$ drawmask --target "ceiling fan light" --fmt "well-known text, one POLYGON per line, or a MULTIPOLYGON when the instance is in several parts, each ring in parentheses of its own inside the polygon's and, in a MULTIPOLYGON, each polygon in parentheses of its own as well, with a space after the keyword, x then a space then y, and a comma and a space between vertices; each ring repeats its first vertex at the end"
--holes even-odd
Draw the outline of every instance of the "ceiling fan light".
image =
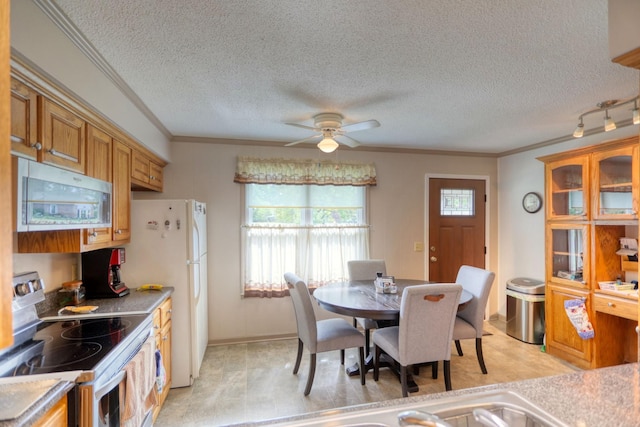
POLYGON ((329 137, 326 137, 316 145, 322 151, 326 153, 330 153, 334 151, 338 148, 339 144, 336 141, 329 137))
POLYGON ((584 134, 584 126, 582 122, 581 123, 577 125, 576 129, 574 131, 573 136, 577 138, 579 138, 583 136, 584 134))
POLYGON ((608 113, 606 113, 605 118, 604 124, 604 128, 605 132, 608 132, 616 129, 616 125, 614 121, 608 116, 608 113))

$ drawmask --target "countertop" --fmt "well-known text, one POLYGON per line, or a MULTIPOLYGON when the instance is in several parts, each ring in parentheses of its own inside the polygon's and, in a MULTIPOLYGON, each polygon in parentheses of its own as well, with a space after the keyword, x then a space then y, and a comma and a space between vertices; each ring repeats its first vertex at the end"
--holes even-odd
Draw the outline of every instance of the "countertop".
POLYGON ((65 318, 72 318, 76 319, 102 317, 117 315, 126 315, 149 314, 174 292, 174 287, 163 287, 162 290, 154 290, 138 291, 137 288, 130 289, 130 293, 126 296, 117 298, 87 299, 79 306, 98 306, 96 310, 88 314, 77 314, 66 312, 59 313, 59 307, 54 307, 39 313, 40 319, 47 321, 65 318))
POLYGON ((508 383, 498 384, 436 394, 384 401, 375 403, 342 408, 334 410, 244 424, 245 426, 283 425, 298 421, 315 421, 324 416, 383 408, 391 408, 402 404, 434 400, 454 396, 463 396, 482 391, 499 390, 509 390, 521 395, 569 426, 583 427, 600 426, 640 426, 640 364, 632 363, 612 367, 596 369, 561 375, 508 383))
POLYGON ((19 404, 22 404, 22 408, 15 408, 18 416, 9 418, 3 415, 0 421, 0 427, 8 427, 30 425, 37 421, 74 387, 74 382, 70 381, 53 379, 40 379, 38 380, 0 383, 0 401, 3 408, 11 412, 10 408, 14 407, 19 404), (32 403, 25 403, 29 396, 33 396, 32 403))

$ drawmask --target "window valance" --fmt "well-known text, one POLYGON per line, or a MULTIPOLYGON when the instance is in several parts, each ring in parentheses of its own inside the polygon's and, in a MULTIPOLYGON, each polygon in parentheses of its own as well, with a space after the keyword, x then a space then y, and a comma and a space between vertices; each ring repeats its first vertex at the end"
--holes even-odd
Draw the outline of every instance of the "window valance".
POLYGON ((234 182, 245 184, 249 183, 268 184, 300 184, 333 185, 373 186, 377 185, 376 172, 374 164, 365 164, 330 161, 321 161, 310 159, 286 159, 278 158, 268 159, 244 157, 238 157, 237 165, 234 182))

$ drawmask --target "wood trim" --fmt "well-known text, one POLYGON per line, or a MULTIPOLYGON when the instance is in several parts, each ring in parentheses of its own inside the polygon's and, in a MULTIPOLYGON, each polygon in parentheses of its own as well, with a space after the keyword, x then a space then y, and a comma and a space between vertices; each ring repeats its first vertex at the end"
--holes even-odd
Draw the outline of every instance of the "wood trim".
POLYGON ((622 147, 626 145, 640 144, 640 137, 636 135, 626 138, 617 140, 609 141, 572 150, 539 157, 536 159, 545 163, 564 159, 577 157, 582 155, 586 155, 601 151, 605 151, 622 147))
POLYGON ((616 57, 612 59, 612 62, 617 63, 621 65, 633 68, 640 69, 640 47, 637 48, 616 57))
MULTIPOLYGON (((10 136, 11 132, 10 123, 10 68, 9 64, 10 58, 10 17, 8 0, 0 0, 0 203, 3 207, 12 206, 12 187, 10 153, 10 136)), ((12 288, 9 284, 12 279, 12 249, 12 209, 3 208, 0 212, 0 263, 0 348, 5 348, 13 343, 12 329, 12 311, 11 306, 12 296, 12 288)))

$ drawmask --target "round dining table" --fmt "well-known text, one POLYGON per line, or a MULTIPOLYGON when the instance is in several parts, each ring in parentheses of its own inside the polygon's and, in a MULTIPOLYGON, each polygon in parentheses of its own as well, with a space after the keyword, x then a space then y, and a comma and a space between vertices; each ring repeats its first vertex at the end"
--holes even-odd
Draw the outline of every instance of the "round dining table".
MULTIPOLYGON (((402 294, 405 287, 433 283, 425 280, 403 279, 396 279, 397 293, 377 293, 373 280, 359 281, 348 281, 329 284, 316 289, 312 294, 321 307, 332 312, 348 316, 380 320, 398 321, 402 294)), ((471 293, 463 289, 460 299, 458 311, 462 310, 474 297, 471 293)))
MULTIPOLYGON (((373 280, 336 282, 315 289, 313 295, 320 307, 329 311, 346 316, 372 319, 378 321, 378 327, 398 325, 401 299, 404 288, 411 286, 433 283, 425 280, 403 279, 395 279, 397 293, 378 293, 373 280)), ((462 311, 473 298, 473 294, 463 289, 459 301, 458 311, 462 311)), ((346 369, 348 376, 354 376, 359 375, 359 365, 355 364, 346 369)), ((411 377, 408 380, 410 393, 418 391, 418 387, 411 377)), ((365 367, 367 371, 373 368, 372 353, 366 359, 365 367)), ((384 365, 389 367, 398 375, 396 363, 385 361, 384 365)))

